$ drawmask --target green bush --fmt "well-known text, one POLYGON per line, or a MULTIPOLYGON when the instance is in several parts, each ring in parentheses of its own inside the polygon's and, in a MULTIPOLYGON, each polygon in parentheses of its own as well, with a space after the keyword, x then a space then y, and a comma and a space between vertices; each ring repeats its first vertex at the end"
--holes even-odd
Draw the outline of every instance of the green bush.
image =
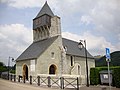
POLYGON ((114 85, 119 88, 120 88, 120 66, 113 69, 113 77, 114 85))
POLYGON ((91 68, 90 71, 90 84, 92 85, 96 85, 100 84, 100 77, 99 72, 103 70, 107 70, 107 67, 98 67, 94 68, 91 68))
POLYGON ((15 70, 11 70, 10 73, 15 74, 15 70))
POLYGON ((5 66, 0 66, 0 72, 4 72, 8 70, 5 66))
POLYGON ((98 85, 99 83, 99 70, 95 68, 91 68, 90 71, 90 84, 93 85, 98 85))
POLYGON ((5 66, 3 62, 0 62, 0 72, 2 72, 7 71, 7 67, 5 66))
MULTIPOLYGON (((91 68, 90 71, 90 84, 92 85, 96 85, 100 84, 100 77, 99 72, 103 70, 108 70, 108 68, 106 67, 94 67, 96 68, 91 68)), ((114 71, 113 72, 113 78, 112 83, 113 81, 112 85, 120 88, 120 66, 115 66, 117 67, 110 67, 110 70, 114 71)))

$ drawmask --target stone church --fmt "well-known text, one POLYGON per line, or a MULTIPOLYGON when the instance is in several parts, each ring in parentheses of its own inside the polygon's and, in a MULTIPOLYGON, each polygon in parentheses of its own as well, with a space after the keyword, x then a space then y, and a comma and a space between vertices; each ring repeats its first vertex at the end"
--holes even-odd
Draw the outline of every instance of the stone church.
MULTIPOLYGON (((78 46, 78 42, 73 41, 68 39, 62 38, 61 31, 61 24, 60 17, 59 17, 55 15, 54 14, 47 3, 47 1, 37 15, 33 20, 33 43, 17 58, 16 63, 16 75, 21 75, 21 76, 25 75, 25 78, 28 79, 30 75, 35 76, 36 76, 39 74, 45 74, 50 75, 48 74, 61 75, 59 74, 66 75, 80 75, 80 77, 85 79, 86 77, 86 69, 85 48, 81 49, 78 46)), ((93 57, 87 50, 88 69, 88 74, 89 72, 91 67, 95 67, 95 62, 93 57)))

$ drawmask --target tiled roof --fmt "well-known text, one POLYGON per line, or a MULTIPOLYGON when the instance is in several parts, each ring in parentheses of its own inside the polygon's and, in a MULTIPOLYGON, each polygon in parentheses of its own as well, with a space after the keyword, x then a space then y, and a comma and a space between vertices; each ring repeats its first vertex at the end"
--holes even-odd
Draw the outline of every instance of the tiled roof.
MULTIPOLYGON (((20 60, 33 59, 38 58, 51 44, 57 39, 57 35, 56 37, 49 38, 41 41, 35 42, 34 42, 20 55, 17 59, 17 61, 20 60)), ((81 49, 78 48, 78 42, 73 41, 68 39, 62 38, 63 46, 66 46, 67 47, 67 51, 66 54, 71 55, 85 57, 85 48, 81 49)), ((92 58, 94 57, 87 51, 87 57, 92 58)))
POLYGON ((33 59, 38 58, 50 45, 56 40, 57 36, 55 37, 54 37, 47 39, 41 40, 43 41, 34 42, 20 55, 17 59, 17 61, 20 60, 33 59))
MULTIPOLYGON (((63 46, 67 48, 66 54, 77 56, 80 56, 85 57, 85 48, 81 49, 78 47, 78 42, 73 41, 68 39, 63 38, 62 40, 63 42, 63 46)), ((92 58, 94 57, 87 51, 87 57, 92 58)))
POLYGON ((47 3, 47 0, 46 2, 36 17, 37 18, 45 14, 50 15, 52 18, 54 15, 52 11, 47 3))

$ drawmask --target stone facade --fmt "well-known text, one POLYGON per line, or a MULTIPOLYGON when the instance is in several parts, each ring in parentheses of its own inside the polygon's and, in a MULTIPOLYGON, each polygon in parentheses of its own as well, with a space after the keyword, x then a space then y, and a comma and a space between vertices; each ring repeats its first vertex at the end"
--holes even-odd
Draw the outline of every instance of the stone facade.
POLYGON ((55 65, 56 67, 56 69, 55 74, 59 74, 60 72, 60 67, 59 69, 60 66, 61 54, 60 55, 61 52, 59 48, 60 46, 61 48, 62 42, 61 44, 62 40, 61 42, 61 36, 58 36, 58 37, 51 46, 50 45, 46 51, 42 53, 42 55, 38 57, 37 62, 37 69, 36 70, 38 71, 35 71, 39 74, 49 74, 49 69, 51 65, 55 65), (54 53, 54 55, 52 58, 52 53, 54 53))
POLYGON ((34 42, 46 39, 52 37, 56 36, 61 35, 61 28, 60 17, 57 16, 51 17, 50 23, 51 22, 51 24, 50 24, 51 26, 47 25, 41 26, 36 29, 33 30, 33 42, 34 42))
POLYGON ((53 44, 49 46, 37 59, 32 59, 17 61, 16 64, 16 74, 18 75, 22 75, 23 71, 23 66, 26 65, 28 66, 28 74, 30 75, 45 74, 49 74, 49 68, 51 65, 55 65, 56 67, 56 73, 54 74, 59 74, 60 72, 59 68, 60 69, 61 52, 60 47, 62 47, 62 41, 61 36, 58 36, 56 40, 55 39, 54 43, 51 43, 53 44), (31 60, 35 60, 35 70, 33 71, 31 71, 32 66, 31 65, 31 60), (52 57, 52 53, 54 53, 54 57, 52 57))

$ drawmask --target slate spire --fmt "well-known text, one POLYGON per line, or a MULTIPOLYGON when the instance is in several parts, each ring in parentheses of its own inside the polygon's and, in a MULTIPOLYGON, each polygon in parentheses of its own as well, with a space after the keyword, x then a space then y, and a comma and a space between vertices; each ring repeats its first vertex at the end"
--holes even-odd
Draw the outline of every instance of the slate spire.
POLYGON ((37 18, 45 14, 50 15, 52 18, 54 15, 52 11, 47 3, 47 0, 46 2, 38 14, 35 18, 37 18))

